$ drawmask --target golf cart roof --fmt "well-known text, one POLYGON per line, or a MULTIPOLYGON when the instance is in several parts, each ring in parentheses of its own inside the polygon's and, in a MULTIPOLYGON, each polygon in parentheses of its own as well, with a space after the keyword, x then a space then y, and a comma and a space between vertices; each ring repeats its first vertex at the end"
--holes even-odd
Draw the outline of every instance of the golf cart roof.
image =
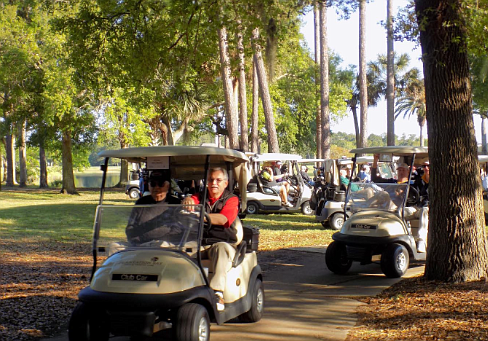
POLYGON ((483 163, 487 163, 488 161, 488 155, 478 155, 478 159, 480 164, 483 163))
POLYGON ((256 154, 252 156, 252 160, 255 161, 259 162, 276 161, 296 161, 304 159, 299 155, 294 154, 274 153, 265 153, 263 154, 256 154))
POLYGON ((204 167, 208 155, 210 158, 210 167, 222 167, 226 169, 228 164, 231 163, 234 171, 234 176, 239 184, 239 188, 246 188, 248 179, 246 164, 249 160, 245 154, 236 150, 207 146, 155 146, 153 147, 144 147, 128 148, 116 150, 105 150, 100 152, 97 156, 107 158, 116 158, 125 159, 133 163, 146 162, 147 170, 169 168, 171 171, 171 176, 176 179, 195 180, 201 179, 204 173, 204 167))
POLYGON ((313 163, 322 162, 325 160, 323 159, 302 159, 297 162, 299 163, 313 163))
POLYGON ((359 154, 392 154, 396 156, 406 156, 414 154, 423 154, 428 155, 428 147, 410 146, 383 146, 381 147, 371 147, 351 149, 350 153, 359 154))

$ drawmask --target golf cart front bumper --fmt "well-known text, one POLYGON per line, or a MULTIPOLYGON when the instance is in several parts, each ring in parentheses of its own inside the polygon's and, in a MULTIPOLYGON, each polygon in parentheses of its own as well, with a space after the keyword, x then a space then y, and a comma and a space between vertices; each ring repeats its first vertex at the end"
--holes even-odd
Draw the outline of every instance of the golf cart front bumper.
POLYGON ((112 293, 100 292, 88 287, 81 290, 78 296, 80 302, 84 303, 90 310, 103 317, 108 325, 111 333, 118 336, 142 336, 151 337, 156 330, 155 326, 168 323, 174 316, 179 307, 187 303, 197 301, 206 307, 211 317, 213 314, 213 291, 204 285, 180 292, 167 294, 112 293))
POLYGON ((416 245, 412 237, 408 235, 377 237, 360 236, 352 235, 348 235, 338 232, 332 235, 332 239, 337 242, 344 244, 346 246, 347 258, 354 261, 359 261, 363 264, 371 263, 372 256, 382 254, 388 245, 395 243, 404 245, 407 249, 410 255, 414 257, 414 252, 411 245, 416 245))

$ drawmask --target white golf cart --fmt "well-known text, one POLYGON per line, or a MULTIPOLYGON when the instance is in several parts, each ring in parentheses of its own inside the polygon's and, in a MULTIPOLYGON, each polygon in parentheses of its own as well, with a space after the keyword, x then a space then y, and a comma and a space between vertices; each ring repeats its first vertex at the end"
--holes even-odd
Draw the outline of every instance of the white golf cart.
POLYGON ((298 162, 303 158, 299 155, 276 153, 269 153, 265 154, 255 154, 250 156, 252 177, 247 187, 247 214, 256 214, 260 212, 271 213, 282 213, 301 212, 306 215, 310 215, 314 213, 310 207, 311 190, 312 186, 304 181, 301 175, 298 162), (282 206, 279 194, 276 190, 263 183, 259 175, 263 165, 267 165, 280 160, 286 168, 289 175, 286 179, 290 185, 290 190, 288 194, 288 200, 294 206, 290 207, 282 206))
MULTIPOLYGON (((336 274, 346 274, 355 260, 363 264, 369 264, 379 256, 382 271, 388 277, 394 278, 403 276, 409 267, 410 259, 417 260, 425 260, 426 252, 417 252, 418 226, 418 219, 408 214, 408 220, 405 213, 407 206, 416 206, 420 200, 418 192, 409 182, 403 184, 393 183, 364 183, 351 181, 347 190, 345 212, 352 214, 347 219, 341 229, 332 236, 333 242, 327 247, 325 259, 327 267, 336 274)), ((397 159, 399 163, 407 163, 410 167, 409 179, 412 179, 412 166, 421 164, 428 159, 428 151, 425 147, 392 146, 384 147, 359 148, 350 151, 358 156, 364 154, 380 154, 380 160, 387 164, 397 159)), ((351 173, 351 178, 354 179, 355 175, 351 173)))
POLYGON ((488 177, 488 155, 478 155, 479 165, 480 163, 480 168, 483 172, 484 173, 483 184, 483 200, 484 208, 485 222, 488 222, 488 177))
MULTIPOLYGON (((315 195, 317 203, 315 209, 315 220, 321 223, 324 228, 329 227, 334 230, 340 230, 344 222, 344 212, 346 193, 346 187, 340 181, 340 169, 344 167, 352 168, 353 164, 352 160, 347 157, 342 159, 338 159, 322 160, 323 165, 320 169, 321 173, 321 177, 315 185, 315 195)), ((372 162, 372 157, 357 157, 356 162, 356 166, 372 162)), ((349 217, 351 212, 347 209, 346 213, 349 217)))
MULTIPOLYGON (((260 320, 264 306, 264 294, 261 269, 257 262, 258 230, 244 227, 243 241, 238 245, 236 256, 227 277, 227 285, 224 292, 225 310, 217 311, 214 291, 208 286, 213 272, 209 259, 202 259, 200 251, 205 243, 204 229, 212 229, 203 221, 206 214, 203 205, 193 205, 193 212, 186 206, 162 203, 151 205, 103 205, 104 186, 109 158, 126 159, 130 162, 146 162, 148 170, 165 170, 173 179, 207 181, 209 168, 220 167, 227 169, 229 174, 229 190, 233 190, 235 184, 244 189, 247 181, 247 157, 238 151, 220 148, 208 147, 161 146, 102 151, 99 155, 105 159, 100 201, 95 217, 93 239, 93 268, 89 286, 79 292, 79 301, 72 314, 69 324, 69 341, 93 341, 107 340, 112 336, 129 336, 135 339, 143 339, 157 333, 171 333, 171 338, 182 341, 204 341, 210 339, 210 322, 221 324, 236 317, 245 322, 254 322, 260 320), (145 231, 137 244, 127 242, 126 227, 142 220, 144 224, 137 225, 145 231)), ((245 190, 241 198, 241 210, 245 209, 245 190)), ((202 200, 207 196, 206 185, 202 200)))

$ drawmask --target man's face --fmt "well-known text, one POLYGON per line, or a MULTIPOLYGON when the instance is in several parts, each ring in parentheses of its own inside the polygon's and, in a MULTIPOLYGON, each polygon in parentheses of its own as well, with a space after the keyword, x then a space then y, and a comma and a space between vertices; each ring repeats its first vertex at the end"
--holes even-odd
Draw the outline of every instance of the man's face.
POLYGON ((165 199, 167 194, 169 190, 170 184, 168 181, 165 181, 161 178, 157 178, 155 179, 151 179, 149 182, 149 190, 154 200, 159 202, 165 199))
POLYGON ((408 178, 409 172, 408 168, 402 167, 398 167, 397 170, 398 180, 405 180, 403 179, 408 178))
POLYGON ((210 175, 208 181, 208 188, 209 196, 212 198, 218 198, 221 196, 228 184, 228 183, 227 179, 226 181, 224 175, 221 171, 217 171, 210 173, 210 175))

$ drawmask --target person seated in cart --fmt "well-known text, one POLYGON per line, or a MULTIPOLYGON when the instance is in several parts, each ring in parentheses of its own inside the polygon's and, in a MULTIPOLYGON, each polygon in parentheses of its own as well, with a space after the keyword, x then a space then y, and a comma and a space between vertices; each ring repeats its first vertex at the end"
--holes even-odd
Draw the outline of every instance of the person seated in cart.
MULTIPOLYGON (((210 281, 210 287, 214 290, 217 297, 217 309, 220 311, 224 310, 224 305, 223 292, 226 285, 227 273, 232 268, 232 261, 236 253, 236 247, 242 241, 243 235, 243 231, 242 226, 238 217, 239 203, 238 197, 227 190, 228 182, 228 174, 226 170, 221 167, 210 169, 207 183, 208 195, 207 202, 203 203, 206 212, 210 218, 211 228, 205 231, 204 237, 205 249, 201 255, 203 259, 210 259, 212 263, 214 274, 210 281)), ((182 205, 197 205, 201 203, 201 195, 192 195, 194 196, 183 198, 182 205)))
MULTIPOLYGON (((428 214, 429 210, 428 206, 428 200, 418 207, 405 207, 405 220, 419 219, 419 226, 417 234, 417 252, 426 252, 426 246, 428 230, 428 214)), ((372 182, 379 183, 396 183, 400 184, 409 182, 409 166, 404 163, 399 164, 397 168, 397 179, 389 178, 391 179, 385 179, 377 174, 377 164, 379 159, 379 155, 375 154, 373 165, 371 168, 371 176, 372 182)), ((429 173, 428 168, 428 162, 425 162, 423 168, 427 170, 426 181, 412 183, 412 187, 416 188, 419 193, 426 195, 427 193, 429 173)))
POLYGON ((149 241, 161 239, 169 233, 177 232, 170 225, 169 219, 165 219, 164 213, 168 208, 160 206, 163 204, 180 204, 180 200, 170 195, 171 177, 169 171, 159 170, 154 170, 149 177, 148 182, 150 195, 144 196, 140 198, 136 201, 135 205, 156 205, 153 207, 148 207, 134 208, 131 213, 126 229, 126 234, 130 245, 139 245, 149 241))

